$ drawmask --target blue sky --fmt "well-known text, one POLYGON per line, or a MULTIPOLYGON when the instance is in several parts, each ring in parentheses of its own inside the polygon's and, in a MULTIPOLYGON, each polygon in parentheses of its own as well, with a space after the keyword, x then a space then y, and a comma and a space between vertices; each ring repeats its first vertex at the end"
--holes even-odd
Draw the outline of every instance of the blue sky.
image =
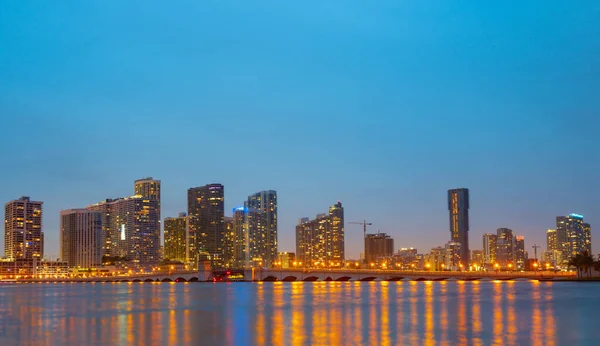
MULTIPOLYGON (((599 245, 595 230, 600 226, 600 162, 598 133, 600 129, 600 1, 493 2, 434 1, 354 1, 178 1, 168 4, 157 1, 4 1, 0 6, 0 199, 4 202, 26 195, 45 202, 44 219, 47 255, 58 254, 59 210, 131 194, 134 179, 151 176, 163 181, 163 218, 186 209, 186 189, 216 181, 225 184, 227 211, 261 188, 278 190, 280 250, 294 250, 296 219, 324 212, 339 199, 344 204, 347 222, 366 219, 374 223, 372 231, 388 232, 396 238, 395 247, 414 246, 423 252, 449 240, 446 189, 465 186, 471 189, 471 249, 482 248, 482 234, 506 226, 525 236, 529 253, 534 243, 545 245, 545 230, 554 226, 556 216, 577 212, 591 223, 595 253, 599 245)), ((346 225, 346 256, 356 258, 362 250, 361 226, 346 225)))

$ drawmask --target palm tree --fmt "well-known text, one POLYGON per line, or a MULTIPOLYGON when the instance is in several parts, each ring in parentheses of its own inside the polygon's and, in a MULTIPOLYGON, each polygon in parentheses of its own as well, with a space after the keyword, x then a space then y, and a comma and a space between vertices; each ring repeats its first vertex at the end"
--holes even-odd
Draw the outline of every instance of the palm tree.
POLYGON ((594 260, 593 256, 589 254, 586 250, 581 253, 576 255, 570 259, 568 265, 577 268, 578 278, 582 278, 584 272, 588 278, 591 277, 591 271, 592 267, 599 265, 594 260))

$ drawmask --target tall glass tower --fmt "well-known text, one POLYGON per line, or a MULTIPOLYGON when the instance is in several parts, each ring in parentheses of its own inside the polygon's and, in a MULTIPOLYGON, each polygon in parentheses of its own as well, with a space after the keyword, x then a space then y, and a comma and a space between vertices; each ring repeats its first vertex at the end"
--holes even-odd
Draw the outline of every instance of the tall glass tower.
POLYGON ((461 244, 461 251, 460 255, 461 261, 465 268, 469 267, 470 252, 469 247, 469 239, 468 235, 469 231, 469 190, 465 188, 461 188, 457 189, 452 189, 448 191, 448 204, 450 224, 451 241, 456 242, 461 244))

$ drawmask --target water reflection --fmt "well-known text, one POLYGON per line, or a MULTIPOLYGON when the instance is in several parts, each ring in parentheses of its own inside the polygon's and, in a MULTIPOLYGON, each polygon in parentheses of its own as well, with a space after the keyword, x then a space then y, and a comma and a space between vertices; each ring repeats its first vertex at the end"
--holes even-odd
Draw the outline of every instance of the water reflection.
POLYGON ((459 344, 482 345, 540 345, 579 344, 600 338, 599 328, 587 328, 576 333, 566 328, 556 329, 557 325, 573 325, 573 317, 593 320, 600 305, 600 299, 589 286, 577 284, 542 284, 535 282, 321 282, 312 283, 297 282, 293 283, 229 284, 75 284, 21 285, 0 288, 0 345, 127 345, 134 344, 157 345, 194 345, 198 344, 233 345, 319 345, 363 344, 380 345, 452 345, 459 344))

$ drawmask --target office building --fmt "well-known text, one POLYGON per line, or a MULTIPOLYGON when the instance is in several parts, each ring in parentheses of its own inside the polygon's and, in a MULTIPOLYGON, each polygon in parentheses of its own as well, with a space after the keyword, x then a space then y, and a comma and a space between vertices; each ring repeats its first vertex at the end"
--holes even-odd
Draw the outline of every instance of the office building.
POLYGON ((483 237, 483 243, 484 263, 489 266, 493 266, 496 262, 497 238, 497 234, 487 233, 483 237))
POLYGON ((550 229, 546 231, 546 239, 547 245, 544 260, 551 263, 555 264, 560 262, 558 257, 562 258, 562 254, 559 248, 557 238, 557 233, 555 229, 550 229))
POLYGON ((5 241, 4 245, 5 257, 10 260, 24 259, 30 261, 42 261, 44 254, 44 234, 42 228, 42 208, 43 202, 39 201, 33 201, 28 197, 24 196, 17 200, 11 201, 5 204, 5 241))
POLYGON ((323 266, 332 267, 338 267, 343 266, 345 253, 344 250, 344 211, 341 201, 329 208, 329 214, 320 214, 313 221, 306 218, 301 219, 299 223, 296 227, 296 260, 304 263, 308 267, 319 267, 323 266))
POLYGON ((390 236, 385 233, 379 233, 375 234, 367 234, 365 240, 365 259, 367 264, 376 263, 380 262, 382 260, 386 260, 392 256, 394 252, 394 240, 390 236))
POLYGON ((243 206, 249 210, 259 213, 260 223, 255 225, 259 228, 256 229, 257 234, 254 239, 259 243, 256 246, 261 250, 257 250, 260 254, 259 256, 262 260, 264 267, 270 268, 277 259, 278 247, 278 229, 277 214, 278 210, 277 195, 276 191, 271 190, 261 191, 249 196, 243 206))
POLYGON ((219 268, 224 267, 225 263, 224 258, 224 240, 225 232, 224 209, 224 186, 220 184, 211 184, 200 187, 196 187, 188 189, 188 217, 190 237, 195 243, 195 247, 190 246, 190 255, 192 258, 205 259, 209 259, 213 267, 219 268))
POLYGON ((268 246, 264 232, 263 220, 264 214, 260 210, 244 207, 238 207, 233 210, 233 231, 234 237, 233 241, 234 245, 234 267, 243 268, 255 267, 259 268, 270 267, 275 261, 268 265, 267 259, 271 259, 271 250, 268 246))
POLYGON ((514 267, 515 257, 514 246, 515 242, 513 230, 506 228, 501 228, 496 231, 497 233, 496 261, 502 268, 510 268, 514 267))
POLYGON ((516 236, 515 239, 514 251, 515 261, 515 268, 518 270, 523 270, 525 269, 526 259, 526 254, 524 241, 524 237, 522 236, 516 236))
POLYGON ((567 216, 560 216, 556 218, 557 225, 556 230, 557 248, 562 254, 562 264, 566 264, 569 260, 569 259, 582 252, 586 251, 591 254, 591 228, 589 224, 584 223, 583 216, 578 214, 571 214, 567 216))
POLYGON ((96 211, 84 209, 69 209, 60 212, 60 256, 61 260, 67 263, 69 267, 73 267, 89 269, 102 265, 103 248, 102 221, 103 215, 101 211, 96 211))
POLYGON ((469 267, 469 258, 470 254, 469 245, 469 190, 465 188, 461 188, 459 189, 453 189, 448 191, 448 204, 450 224, 451 242, 461 243, 461 255, 460 253, 461 262, 465 267, 469 267))
POLYGON ((165 260, 176 261, 187 263, 189 260, 189 253, 187 217, 186 213, 179 213, 178 217, 166 218, 164 220, 164 252, 163 257, 165 260))

